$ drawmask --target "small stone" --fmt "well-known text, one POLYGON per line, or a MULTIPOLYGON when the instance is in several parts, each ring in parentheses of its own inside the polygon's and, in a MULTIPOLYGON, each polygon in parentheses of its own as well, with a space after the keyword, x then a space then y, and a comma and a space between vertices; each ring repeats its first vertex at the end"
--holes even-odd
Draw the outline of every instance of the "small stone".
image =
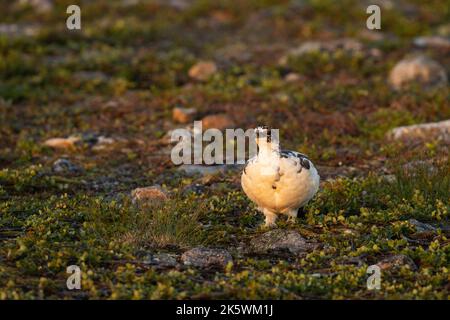
POLYGON ((438 48, 449 49, 450 47, 450 39, 449 37, 437 36, 422 36, 424 37, 419 37, 414 39, 414 45, 421 48, 431 48, 429 47, 438 48))
POLYGON ((203 130, 214 128, 219 130, 223 130, 229 128, 233 128, 235 125, 232 119, 226 114, 214 114, 216 115, 211 115, 205 116, 202 120, 202 126, 203 130))
POLYGON ((232 257, 228 251, 223 249, 216 249, 201 247, 197 247, 185 252, 181 257, 182 262, 186 265, 191 266, 202 268, 215 267, 226 267, 228 263, 233 261, 232 257))
POLYGON ((174 121, 183 124, 188 123, 193 121, 197 111, 195 108, 183 108, 177 107, 173 109, 172 116, 174 121))
POLYGON ((192 184, 183 189, 183 194, 196 194, 198 195, 203 193, 207 190, 206 189, 205 185, 199 184, 192 184))
POLYGON ((80 173, 84 170, 83 169, 69 160, 64 158, 61 158, 56 160, 53 164, 52 169, 55 173, 76 174, 80 173))
POLYGON ((176 255, 172 254, 164 253, 158 253, 156 254, 150 255, 145 258, 144 261, 145 264, 156 265, 162 267, 174 267, 178 264, 176 259, 176 255))
POLYGON ((304 238, 297 232, 293 230, 274 229, 263 234, 257 237, 252 239, 250 243, 250 251, 257 253, 269 253, 275 251, 288 251, 294 254, 299 254, 304 253, 310 251, 316 247, 317 245, 314 243, 309 242, 304 238))
POLYGON ((421 222, 415 219, 409 219, 408 222, 414 226, 416 230, 416 232, 420 233, 427 232, 431 232, 436 231, 436 228, 431 225, 421 222))
POLYGON ((225 172, 226 170, 226 165, 213 165, 209 166, 205 165, 197 165, 185 164, 178 167, 177 170, 185 172, 186 174, 191 176, 194 175, 199 174, 203 176, 212 175, 225 172))
POLYGON ((75 137, 71 137, 67 138, 53 138, 49 139, 44 142, 44 145, 55 149, 74 149, 75 147, 75 142, 79 141, 79 138, 75 137))
POLYGON ((288 73, 284 78, 285 81, 288 82, 296 82, 302 79, 302 78, 298 73, 290 72, 292 73, 288 73))
POLYGON ((400 267, 405 265, 409 266, 411 270, 417 270, 417 267, 413 260, 409 257, 403 254, 396 254, 398 255, 393 255, 385 258, 376 264, 376 265, 380 267, 381 270, 388 270, 400 267))
POLYGON ((196 80, 201 81, 205 81, 209 79, 213 74, 217 72, 217 68, 216 64, 212 61, 200 61, 194 65, 190 68, 188 73, 190 77, 196 80))
POLYGON ((418 56, 404 59, 397 63, 389 75, 389 82, 395 90, 399 90, 411 83, 418 83, 428 88, 445 86, 447 83, 447 77, 445 69, 440 64, 425 56, 418 56))
POLYGON ((168 200, 168 196, 164 190, 159 186, 156 185, 154 186, 139 188, 134 189, 131 193, 132 201, 134 204, 138 203, 142 204, 143 203, 159 203, 168 200))
POLYGON ((445 141, 450 141, 450 120, 444 120, 444 121, 414 125, 397 127, 388 132, 387 135, 390 138, 396 140, 414 140, 418 139, 426 141, 426 140, 441 139, 445 141))

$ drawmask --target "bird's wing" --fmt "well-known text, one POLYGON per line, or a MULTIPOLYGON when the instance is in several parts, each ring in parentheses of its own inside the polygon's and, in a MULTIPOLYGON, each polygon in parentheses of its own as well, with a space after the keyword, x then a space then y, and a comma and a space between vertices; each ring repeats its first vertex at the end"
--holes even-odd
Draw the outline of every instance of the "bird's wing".
POLYGON ((311 166, 311 163, 309 159, 306 155, 295 151, 284 150, 280 152, 280 156, 283 158, 294 158, 298 159, 299 163, 302 168, 307 169, 309 170, 311 166))

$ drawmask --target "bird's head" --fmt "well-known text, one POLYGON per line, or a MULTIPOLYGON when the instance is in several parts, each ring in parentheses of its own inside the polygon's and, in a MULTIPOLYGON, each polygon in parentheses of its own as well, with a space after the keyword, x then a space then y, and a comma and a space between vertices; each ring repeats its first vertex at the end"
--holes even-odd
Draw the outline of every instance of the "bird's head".
POLYGON ((278 130, 272 129, 266 126, 258 126, 255 130, 256 142, 260 151, 278 151, 279 149, 278 130))

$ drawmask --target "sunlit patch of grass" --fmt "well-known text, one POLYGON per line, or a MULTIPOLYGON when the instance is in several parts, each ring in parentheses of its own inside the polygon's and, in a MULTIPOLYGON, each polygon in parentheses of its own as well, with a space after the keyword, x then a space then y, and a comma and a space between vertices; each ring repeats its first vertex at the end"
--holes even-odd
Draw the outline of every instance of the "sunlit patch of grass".
POLYGON ((131 219, 131 224, 128 231, 123 235, 124 241, 132 245, 139 247, 147 247, 160 248, 173 247, 184 248, 195 245, 201 244, 204 240, 204 236, 202 227, 199 221, 199 218, 202 212, 200 208, 185 200, 180 200, 176 201, 170 201, 163 204, 147 206, 142 206, 131 219))
POLYGON ((367 178, 359 179, 340 178, 325 184, 324 188, 310 207, 308 218, 310 222, 317 222, 316 217, 321 217, 320 222, 326 214, 336 215, 343 214, 347 216, 358 215, 362 212, 362 207, 370 216, 370 212, 385 212, 397 219, 417 218, 428 220, 440 220, 447 216, 450 205, 448 195, 450 188, 450 178, 448 174, 450 167, 450 163, 446 162, 432 167, 427 164, 421 164, 411 170, 400 166, 394 169, 394 178, 389 179, 379 175, 371 174, 367 178))

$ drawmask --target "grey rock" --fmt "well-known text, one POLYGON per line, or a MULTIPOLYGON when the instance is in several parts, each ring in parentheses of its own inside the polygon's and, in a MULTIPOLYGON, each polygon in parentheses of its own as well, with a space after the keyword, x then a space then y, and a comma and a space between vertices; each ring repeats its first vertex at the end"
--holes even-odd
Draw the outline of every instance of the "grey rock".
POLYGON ((206 190, 206 186, 201 184, 199 184, 195 183, 197 184, 192 184, 183 189, 183 194, 192 194, 190 193, 197 194, 201 194, 205 192, 206 190))
POLYGON ((413 225, 414 225, 417 232, 421 233, 423 232, 436 231, 436 228, 433 226, 419 221, 415 219, 409 219, 408 222, 413 225))
POLYGON ((120 184, 120 183, 115 177, 101 176, 92 181, 90 185, 91 189, 96 191, 97 192, 112 192, 117 189, 117 188, 120 184))
POLYGON ((184 264, 188 266, 192 266, 201 268, 216 267, 225 267, 228 263, 233 261, 232 257, 228 251, 223 249, 217 249, 201 247, 197 247, 183 253, 181 259, 184 264))
POLYGON ((203 165, 195 165, 186 164, 179 166, 177 170, 185 172, 188 175, 192 175, 199 174, 203 176, 207 175, 211 175, 220 173, 224 173, 226 170, 226 165, 215 165, 211 166, 203 165))
POLYGON ((440 139, 446 141, 450 141, 450 120, 444 120, 444 121, 414 125, 397 127, 388 132, 387 135, 390 138, 396 140, 418 140, 416 139, 425 140, 440 139))
POLYGON ((250 251, 257 253, 268 253, 274 251, 288 251, 294 254, 299 254, 307 252, 313 250, 318 245, 308 241, 304 238, 297 232, 293 230, 274 229, 252 239, 250 243, 250 251))
POLYGON ((52 169, 55 173, 66 174, 77 174, 82 172, 83 170, 81 167, 73 163, 69 160, 64 158, 61 158, 56 160, 53 164, 52 169))
POLYGON ((389 270, 397 268, 405 265, 409 266, 411 270, 417 270, 417 267, 413 260, 409 257, 403 254, 395 254, 397 255, 392 255, 385 258, 378 262, 376 265, 380 267, 381 270, 389 270))
POLYGON ((156 253, 158 254, 153 254, 149 255, 144 259, 144 263, 147 264, 152 265, 156 265, 162 267, 173 267, 177 266, 177 257, 175 254, 161 253, 156 253))

